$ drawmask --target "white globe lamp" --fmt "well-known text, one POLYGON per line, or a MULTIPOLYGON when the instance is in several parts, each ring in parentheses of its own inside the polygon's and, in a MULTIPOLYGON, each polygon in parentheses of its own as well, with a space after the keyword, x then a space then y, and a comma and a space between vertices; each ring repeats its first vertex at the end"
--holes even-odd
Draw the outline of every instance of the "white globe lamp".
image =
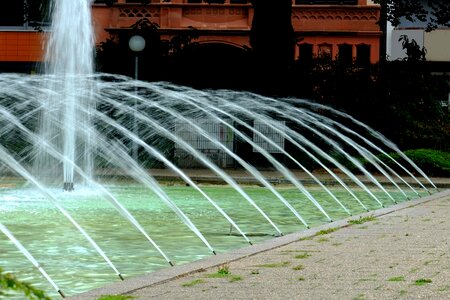
POLYGON ((146 45, 146 41, 145 40, 142 36, 138 35, 135 35, 131 37, 129 41, 129 47, 132 51, 136 52, 140 52, 144 49, 146 45))

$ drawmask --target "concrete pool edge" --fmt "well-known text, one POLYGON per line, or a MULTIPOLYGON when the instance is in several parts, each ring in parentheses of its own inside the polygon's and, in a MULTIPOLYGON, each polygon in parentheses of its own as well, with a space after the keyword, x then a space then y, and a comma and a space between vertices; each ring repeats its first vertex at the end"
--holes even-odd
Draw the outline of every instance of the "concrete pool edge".
POLYGON ((341 228, 349 226, 348 220, 366 216, 373 216, 378 217, 435 200, 446 197, 450 195, 450 190, 446 190, 441 192, 415 200, 405 202, 385 208, 364 213, 309 229, 294 233, 281 237, 271 239, 261 243, 203 259, 183 265, 168 268, 137 277, 127 279, 124 281, 112 284, 80 294, 70 297, 70 299, 95 299, 102 295, 121 294, 128 294, 141 289, 151 286, 165 283, 174 279, 187 276, 195 273, 204 271, 205 269, 217 267, 223 264, 238 260, 277 248, 315 235, 320 231, 332 228, 341 228))

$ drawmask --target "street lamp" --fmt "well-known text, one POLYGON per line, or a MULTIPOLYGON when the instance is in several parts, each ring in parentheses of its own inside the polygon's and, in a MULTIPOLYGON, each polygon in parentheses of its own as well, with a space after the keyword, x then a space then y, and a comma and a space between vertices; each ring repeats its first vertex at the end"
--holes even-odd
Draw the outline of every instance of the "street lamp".
MULTIPOLYGON (((145 39, 141 36, 139 35, 135 35, 130 38, 129 43, 129 47, 134 53, 135 51, 135 80, 138 80, 138 64, 139 62, 138 57, 138 53, 144 50, 146 43, 145 39)), ((133 132, 137 137, 138 135, 138 130, 136 114, 137 104, 137 99, 135 99, 134 104, 134 115, 133 132)), ((135 161, 137 161, 138 157, 138 145, 137 143, 133 143, 132 152, 132 156, 135 161)), ((137 97, 137 87, 135 87, 135 92, 137 97)))
POLYGON ((136 53, 135 60, 135 78, 137 81, 138 77, 138 52, 139 52, 143 51, 146 45, 146 41, 145 40, 142 36, 138 35, 135 35, 131 37, 129 41, 129 47, 132 51, 136 53))

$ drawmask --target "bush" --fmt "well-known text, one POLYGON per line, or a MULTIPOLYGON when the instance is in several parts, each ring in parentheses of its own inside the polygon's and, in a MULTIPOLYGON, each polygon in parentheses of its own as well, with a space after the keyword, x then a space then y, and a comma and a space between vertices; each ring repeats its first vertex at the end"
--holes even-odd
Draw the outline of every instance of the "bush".
POLYGON ((450 153, 436 150, 428 149, 417 149, 415 150, 408 150, 404 152, 411 160, 415 163, 427 174, 433 176, 450 176, 450 153))
MULTIPOLYGON (((450 177, 450 153, 436 150, 428 149, 414 149, 410 150, 404 151, 404 154, 410 158, 413 162, 429 176, 437 176, 450 177)), ((383 155, 378 157, 385 163, 395 170, 401 173, 400 168, 390 159, 383 155)), ((403 159, 396 153, 390 153, 389 155, 394 159, 400 163, 404 164, 403 159)), ((375 171, 375 168, 366 161, 362 160, 362 164, 371 171, 375 171)), ((411 168, 403 165, 415 173, 411 168)))

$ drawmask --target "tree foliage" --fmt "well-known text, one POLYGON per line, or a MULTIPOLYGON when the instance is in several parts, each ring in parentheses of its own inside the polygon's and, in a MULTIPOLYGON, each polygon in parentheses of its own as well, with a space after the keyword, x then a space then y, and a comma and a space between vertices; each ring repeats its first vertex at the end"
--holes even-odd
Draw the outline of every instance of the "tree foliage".
POLYGON ((446 27, 450 26, 450 2, 446 0, 375 0, 375 3, 382 5, 386 14, 386 20, 391 22, 392 26, 398 26, 403 18, 411 22, 419 21, 426 24, 426 28, 430 31, 439 27, 446 27))
POLYGON ((410 40, 409 39, 407 35, 401 35, 398 41, 402 42, 402 46, 403 48, 406 52, 406 56, 403 60, 414 61, 425 61, 426 54, 427 52, 425 48, 420 46, 414 39, 410 40))
POLYGON ((294 49, 295 41, 294 30, 291 22, 292 6, 291 0, 252 0, 251 2, 254 8, 254 16, 252 22, 250 37, 250 43, 255 55, 255 57, 259 64, 263 64, 271 69, 275 68, 284 68, 292 64, 294 57, 294 49))
POLYGON ((0 267, 0 299, 3 296, 8 296, 8 291, 20 292, 26 296, 26 298, 34 300, 34 299, 39 300, 50 300, 50 298, 46 296, 44 292, 40 290, 35 288, 29 284, 21 281, 16 278, 17 277, 10 273, 4 273, 0 267))

